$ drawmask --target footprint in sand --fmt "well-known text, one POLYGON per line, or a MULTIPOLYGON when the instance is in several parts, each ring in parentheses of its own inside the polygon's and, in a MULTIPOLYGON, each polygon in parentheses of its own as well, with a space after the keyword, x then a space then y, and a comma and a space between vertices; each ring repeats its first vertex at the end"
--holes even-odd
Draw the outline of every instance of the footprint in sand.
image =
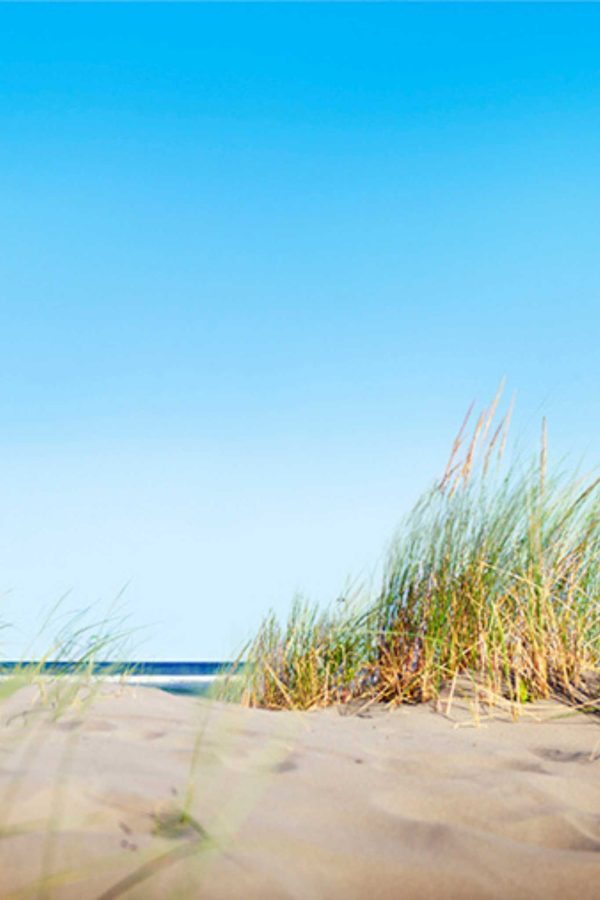
POLYGON ((600 757, 594 758, 592 754, 581 751, 566 751, 556 748, 537 748, 534 752, 543 759, 555 762, 576 763, 588 763, 600 761, 600 757))

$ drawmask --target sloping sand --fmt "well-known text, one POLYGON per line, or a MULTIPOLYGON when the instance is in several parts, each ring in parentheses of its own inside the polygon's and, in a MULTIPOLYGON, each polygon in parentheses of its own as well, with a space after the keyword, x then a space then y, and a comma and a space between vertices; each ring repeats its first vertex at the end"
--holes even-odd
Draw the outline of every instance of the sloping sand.
MULTIPOLYGON (((246 710, 162 693, 156 689, 105 688, 90 709, 74 712, 54 723, 37 704, 37 689, 24 688, 0 706, 0 896, 59 898, 303 898, 535 898, 600 898, 600 720, 577 714, 542 722, 525 717, 517 724, 492 718, 475 727, 470 712, 455 703, 449 719, 425 706, 342 716, 338 710, 301 714, 246 710), (180 811, 188 806, 191 817, 182 823, 180 811)), ((566 710, 548 703, 536 711, 544 720, 566 710)))

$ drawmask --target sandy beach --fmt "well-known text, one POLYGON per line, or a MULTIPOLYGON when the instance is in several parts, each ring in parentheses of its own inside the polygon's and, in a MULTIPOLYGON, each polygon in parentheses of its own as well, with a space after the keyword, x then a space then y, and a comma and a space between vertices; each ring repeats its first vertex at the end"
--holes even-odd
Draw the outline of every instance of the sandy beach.
POLYGON ((466 700, 454 702, 447 717, 429 706, 306 713, 272 713, 170 695, 154 689, 105 687, 89 708, 73 709, 55 721, 39 703, 37 688, 23 688, 2 704, 0 721, 1 897, 131 898, 402 898, 596 898, 600 881, 600 728, 597 718, 571 713, 555 703, 542 704, 514 724, 499 712, 476 725, 466 700))

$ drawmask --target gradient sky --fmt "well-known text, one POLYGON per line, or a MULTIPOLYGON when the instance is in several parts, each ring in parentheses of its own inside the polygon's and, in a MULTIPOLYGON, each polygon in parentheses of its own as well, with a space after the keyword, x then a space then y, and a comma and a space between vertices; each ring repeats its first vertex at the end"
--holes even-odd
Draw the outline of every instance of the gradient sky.
POLYGON ((284 612, 296 590, 322 602, 338 595, 348 577, 369 578, 399 518, 443 466, 452 437, 470 400, 488 401, 503 374, 518 395, 516 430, 526 445, 535 441, 540 417, 547 414, 553 451, 596 462, 600 423, 598 340, 600 329, 600 5, 206 5, 78 5, 0 6, 0 587, 4 617, 15 626, 4 633, 4 653, 19 656, 48 605, 69 589, 68 608, 111 599, 123 585, 132 627, 141 627, 138 657, 192 659, 227 657, 270 605, 284 612))

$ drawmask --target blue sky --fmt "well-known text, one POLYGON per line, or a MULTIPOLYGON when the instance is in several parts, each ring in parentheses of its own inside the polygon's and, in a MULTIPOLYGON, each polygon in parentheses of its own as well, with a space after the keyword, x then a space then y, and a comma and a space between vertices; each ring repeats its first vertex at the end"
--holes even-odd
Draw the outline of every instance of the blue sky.
POLYGON ((598 226, 600 202, 600 7, 593 5, 71 5, 0 6, 0 551, 4 616, 15 624, 4 636, 4 652, 19 655, 43 610, 67 589, 71 608, 113 597, 125 583, 131 625, 145 627, 138 654, 147 658, 217 658, 229 655, 270 605, 284 612, 296 590, 322 602, 336 596, 348 577, 369 578, 397 521, 440 469, 468 402, 489 400, 503 374, 518 395, 516 430, 526 446, 534 441, 541 415, 548 415, 553 452, 595 463, 600 432, 597 337, 600 328, 598 226))

